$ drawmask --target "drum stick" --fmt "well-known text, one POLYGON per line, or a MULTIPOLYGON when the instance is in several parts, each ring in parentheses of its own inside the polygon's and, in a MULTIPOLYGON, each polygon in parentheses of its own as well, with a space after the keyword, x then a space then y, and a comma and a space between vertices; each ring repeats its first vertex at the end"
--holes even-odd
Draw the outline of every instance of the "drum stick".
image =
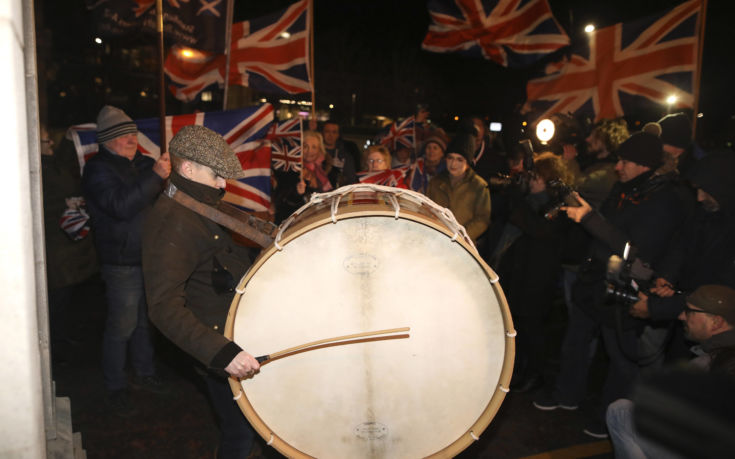
POLYGON ((270 354, 257 357, 256 360, 260 363, 275 359, 281 356, 314 347, 321 346, 327 344, 335 344, 343 341, 354 340, 343 344, 349 344, 359 342, 358 339, 368 337, 374 337, 380 335, 390 335, 395 333, 406 332, 410 331, 410 327, 403 327, 398 328, 359 333, 330 338, 314 341, 286 349, 270 354))

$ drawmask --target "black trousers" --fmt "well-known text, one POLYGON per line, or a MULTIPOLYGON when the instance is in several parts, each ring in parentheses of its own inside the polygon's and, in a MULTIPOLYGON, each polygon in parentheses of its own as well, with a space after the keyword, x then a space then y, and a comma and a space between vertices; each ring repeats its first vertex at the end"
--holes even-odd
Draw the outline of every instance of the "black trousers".
POLYGON ((223 378, 208 374, 203 376, 207 386, 211 402, 218 418, 221 434, 217 457, 219 459, 246 459, 250 453, 254 440, 255 432, 234 400, 232 391, 227 381, 223 378))

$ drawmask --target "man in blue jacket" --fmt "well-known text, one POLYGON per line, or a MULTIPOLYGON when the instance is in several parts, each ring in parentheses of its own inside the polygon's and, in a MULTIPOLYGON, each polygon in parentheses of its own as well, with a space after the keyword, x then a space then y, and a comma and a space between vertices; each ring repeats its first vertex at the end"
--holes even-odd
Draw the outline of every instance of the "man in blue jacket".
POLYGON ((106 291, 108 308, 103 347, 103 373, 108 394, 107 403, 114 414, 127 417, 137 413, 130 401, 127 389, 128 383, 125 369, 128 351, 135 374, 134 386, 158 393, 165 392, 165 388, 155 373, 153 354, 141 266, 141 247, 143 215, 160 194, 171 167, 167 152, 156 161, 137 152, 137 126, 121 109, 106 105, 99 113, 97 120, 97 133, 99 152, 85 165, 82 181, 83 190, 95 232, 95 241, 106 291))

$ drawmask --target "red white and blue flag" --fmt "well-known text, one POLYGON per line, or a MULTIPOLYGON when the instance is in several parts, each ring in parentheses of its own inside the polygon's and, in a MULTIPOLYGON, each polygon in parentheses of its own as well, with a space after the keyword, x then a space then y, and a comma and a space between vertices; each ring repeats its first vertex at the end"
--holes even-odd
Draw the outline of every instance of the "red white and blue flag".
POLYGON ((385 146, 390 150, 394 152, 400 148, 403 147, 415 150, 415 120, 414 116, 410 116, 400 123, 394 122, 389 128, 387 132, 380 139, 380 144, 385 146))
POLYGON ((408 166, 402 166, 398 168, 375 172, 361 172, 357 174, 360 183, 365 183, 396 187, 405 189, 409 188, 406 185, 404 180, 409 168, 408 166))
MULTIPOLYGON (((232 28, 230 54, 229 83, 255 88, 265 92, 281 94, 294 94, 312 91, 309 66, 310 0, 302 0, 285 9, 267 16, 233 24, 232 28)), ((171 82, 169 88, 177 99, 187 101, 194 100, 202 90, 213 85, 224 86, 226 55, 214 54, 192 50, 193 56, 182 57, 180 48, 173 47, 169 52, 163 67, 171 82)))
MULTIPOLYGON (((183 126, 195 124, 207 127, 220 134, 231 145, 248 176, 238 180, 229 180, 227 184, 225 200, 252 211, 266 211, 270 204, 270 145, 264 139, 273 121, 274 112, 271 104, 265 104, 261 106, 226 111, 166 116, 166 136, 169 141, 183 126)), ((75 144, 81 168, 97 152, 96 125, 92 123, 70 127, 66 135, 75 144)), ((138 128, 138 149, 142 154, 155 158, 160 157, 160 132, 158 117, 134 121, 138 128)))
POLYGON ((302 129, 302 120, 299 116, 281 123, 274 123, 271 127, 266 137, 271 142, 272 150, 271 158, 273 170, 283 170, 289 172, 300 172, 302 168, 302 151, 301 147, 302 129))
POLYGON ((590 34, 586 46, 576 47, 570 57, 547 68, 548 76, 528 81, 526 112, 532 112, 533 118, 540 119, 555 113, 568 113, 594 115, 595 119, 613 118, 643 110, 654 109, 660 113, 660 105, 666 106, 667 96, 677 95, 676 108, 693 107, 693 82, 697 61, 701 6, 700 0, 691 0, 658 15, 599 29, 590 34))
POLYGON ((475 57, 485 58, 507 67, 526 66, 569 44, 569 38, 553 16, 547 0, 429 0, 428 7, 432 22, 422 44, 422 48, 429 51, 442 53, 455 52, 475 57))
POLYGON ((420 192, 425 194, 428 186, 428 177, 425 172, 424 163, 424 158, 417 158, 410 166, 409 177, 409 188, 414 191, 420 192))

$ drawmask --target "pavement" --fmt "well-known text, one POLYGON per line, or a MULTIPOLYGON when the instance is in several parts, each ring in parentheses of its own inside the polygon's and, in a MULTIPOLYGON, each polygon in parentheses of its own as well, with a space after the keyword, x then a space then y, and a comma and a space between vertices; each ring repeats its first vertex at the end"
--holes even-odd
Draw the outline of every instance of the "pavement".
MULTIPOLYGON (((190 358, 160 335, 156 336, 158 369, 172 391, 166 395, 132 391, 132 399, 140 412, 131 418, 120 418, 108 412, 104 403, 105 393, 101 369, 102 339, 105 316, 104 286, 97 276, 84 284, 75 292, 73 309, 69 312, 73 342, 63 356, 54 351, 53 372, 58 395, 70 397, 74 432, 81 432, 83 444, 89 458, 159 459, 214 458, 218 435, 215 418, 210 408, 199 378, 193 370, 190 358)), ((602 352, 598 352, 590 377, 590 394, 577 411, 539 411, 531 405, 536 393, 509 393, 496 416, 477 441, 460 454, 458 458, 613 458, 610 442, 589 437, 582 433, 587 414, 591 413, 602 382, 606 361, 602 352)), ((551 381, 558 366, 558 348, 567 318, 563 303, 557 302, 549 322, 548 337, 549 361, 546 379, 551 381)), ((281 455, 259 438, 251 458, 277 458, 281 455)))

